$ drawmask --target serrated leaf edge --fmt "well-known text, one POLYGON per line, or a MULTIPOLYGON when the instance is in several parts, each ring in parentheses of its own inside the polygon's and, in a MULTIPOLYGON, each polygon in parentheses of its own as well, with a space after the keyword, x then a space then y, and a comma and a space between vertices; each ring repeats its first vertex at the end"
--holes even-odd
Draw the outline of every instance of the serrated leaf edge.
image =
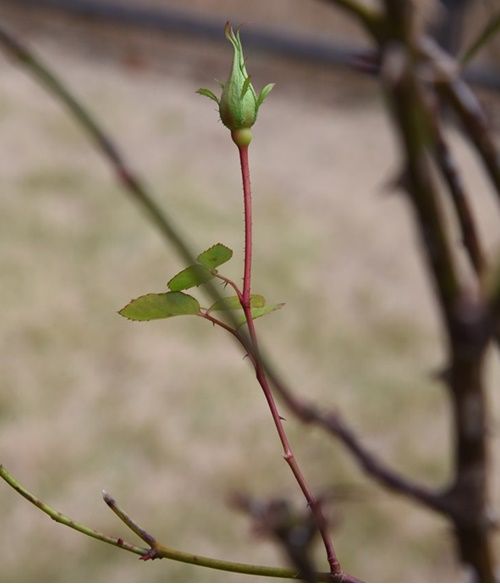
MULTIPOLYGON (((200 305, 198 300, 194 296, 185 293, 181 291, 175 291, 167 292, 161 291, 163 292, 148 292, 130 300, 124 307, 117 311, 120 316, 132 322, 149 322, 152 320, 162 320, 155 318, 141 319, 137 319, 131 318, 123 313, 131 304, 142 298, 146 296, 153 295, 163 295, 173 293, 183 294, 185 296, 195 300, 199 308, 197 313, 189 313, 176 315, 172 315, 172 317, 177 316, 196 316, 200 314, 200 305)), ((167 318, 172 318, 170 317, 164 317, 167 318)))

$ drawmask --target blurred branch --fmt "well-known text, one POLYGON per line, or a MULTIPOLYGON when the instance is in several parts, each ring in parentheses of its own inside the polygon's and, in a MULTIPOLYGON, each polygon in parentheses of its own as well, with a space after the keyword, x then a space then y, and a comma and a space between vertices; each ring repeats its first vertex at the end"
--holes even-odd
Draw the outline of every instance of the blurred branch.
POLYGON ((449 509, 444 498, 440 493, 427 488, 407 478, 387 465, 379 459, 365 446, 356 434, 347 424, 337 412, 320 409, 308 402, 299 398, 294 394, 276 378, 271 378, 276 390, 288 408, 301 422, 318 426, 338 440, 342 444, 364 472, 383 487, 398 494, 406 497, 426 507, 444 514, 448 513, 449 509))
MULTIPOLYGON (((114 169, 122 185, 127 191, 147 212, 149 217, 158 228, 168 243, 174 245, 178 252, 190 263, 195 263, 195 259, 184 240, 173 226, 172 222, 156 204, 144 185, 132 171, 119 151, 106 133, 94 118, 69 91, 61 80, 31 51, 4 29, 0 25, 0 44, 21 64, 52 94, 64 105, 93 140, 98 148, 114 169)), ((254 362, 258 380, 263 389, 277 427, 279 436, 284 448, 284 457, 298 483, 300 488, 318 521, 318 528, 325 542, 332 573, 339 575, 341 570, 323 519, 321 508, 306 485, 305 480, 292 453, 286 434, 283 428, 265 375, 266 363, 256 349, 254 362)), ((244 347, 256 345, 252 318, 247 316, 249 330, 253 331, 251 343, 247 342, 247 336, 242 330, 235 334, 236 318, 231 310, 225 316, 233 327, 215 319, 206 313, 203 313, 204 318, 222 326, 239 340, 244 347)), ((211 282, 206 282, 207 289, 216 300, 222 300, 221 295, 211 282)))
POLYGON ((377 37, 380 32, 381 16, 379 12, 365 5, 362 1, 354 0, 324 0, 329 4, 333 5, 346 12, 357 19, 372 36, 377 37))
POLYGON ((192 262, 193 256, 170 220, 154 201, 153 197, 132 170, 117 147, 91 114, 70 92, 62 81, 30 50, 0 24, 0 43, 5 51, 36 78, 45 89, 67 108, 72 116, 88 134, 101 152, 110 163, 119 181, 136 202, 145 210, 149 217, 169 243, 174 245, 179 253, 188 261, 192 262))
POLYGON ((254 523, 254 530, 257 535, 265 535, 275 540, 282 549, 289 562, 296 568, 299 579, 305 582, 314 582, 316 571, 314 567, 313 552, 312 548, 317 531, 314 519, 309 509, 306 513, 297 513, 285 499, 273 499, 269 501, 262 501, 251 498, 243 494, 237 494, 231 498, 233 506, 250 516, 254 523))
MULTIPOLYGON (((413 29, 408 23, 411 3, 399 0, 385 0, 388 19, 392 22, 388 30, 396 32, 384 42, 383 82, 391 105, 396 131, 399 135, 404 157, 405 187, 409 194, 427 263, 441 310, 448 340, 449 364, 447 379, 452 408, 455 438, 454 443, 455 476, 450 488, 443 496, 449 511, 449 517, 454 525, 462 561, 473 570, 475 579, 486 582, 495 581, 495 569, 489 534, 490 527, 488 508, 488 469, 486 421, 487 416, 485 391, 483 381, 484 356, 489 339, 488 316, 484 299, 464 290, 460 282, 447 232, 445 219, 439 205, 438 193, 433 176, 429 156, 433 149, 433 125, 426 107, 424 84, 419 76, 421 61, 419 51, 420 43, 413 36, 413 29)), ((453 86, 445 84, 446 89, 460 87, 458 105, 471 105, 463 101, 464 84, 456 81, 453 86)), ((481 146, 485 144, 486 131, 481 133, 481 146)), ((467 120, 471 119, 471 111, 467 108, 467 120)), ((455 90, 448 94, 456 98, 455 90)), ((472 120, 477 123, 477 117, 473 115, 472 120)))
POLYGON ((473 59, 476 55, 487 43, 491 41, 496 34, 500 31, 500 12, 487 21, 484 27, 475 39, 465 51, 460 59, 461 66, 464 66, 473 59))
POLYGON ((462 239, 472 265, 479 279, 483 273, 486 266, 485 254, 468 200, 464 184, 458 167, 455 162, 451 151, 448 145, 438 112, 438 104, 433 104, 434 108, 429 107, 428 118, 433 135, 432 145, 434 149, 436 161, 446 183, 454 206, 461 230, 462 239))
MULTIPOLYGON (((447 515, 450 510, 441 494, 415 483, 389 467, 375 456, 361 441, 337 412, 328 411, 298 397, 283 381, 273 368, 269 367, 266 371, 270 381, 286 407, 303 423, 317 426, 340 441, 365 473, 382 486, 389 490, 411 499, 426 507, 447 515)), ((232 329, 217 319, 203 312, 202 317, 227 331, 238 340, 255 368, 260 356, 256 354, 255 347, 240 335, 240 331, 232 329)))
MULTIPOLYGON (((226 561, 184 552, 171 548, 159 543, 151 536, 139 527, 120 509, 109 495, 105 494, 105 501, 128 527, 148 544, 149 548, 141 548, 126 542, 121 538, 117 538, 104 535, 64 515, 40 500, 26 489, 8 472, 6 468, 0 465, 0 477, 4 480, 23 497, 55 521, 90 537, 140 556, 141 559, 148 559, 161 558, 218 570, 266 577, 292 579, 297 579, 297 574, 295 570, 248 564, 226 561)), ((318 581, 329 581, 329 574, 316 574, 318 581)))
MULTIPOLYGON (((109 163, 123 189, 142 209, 168 245, 172 245, 181 257, 190 264, 196 263, 195 257, 181 234, 165 211, 161 209, 145 184, 134 171, 113 140, 100 123, 90 112, 73 94, 59 77, 30 49, 10 33, 0 22, 0 46, 37 81, 66 108, 71 116, 87 134, 91 138, 98 150, 109 163)), ((215 301, 222 300, 221 294, 212 282, 208 281, 204 285, 206 290, 215 301)), ((233 326, 237 324, 233 314, 229 310, 226 318, 233 326)))
POLYGON ((463 126, 465 137, 469 139, 475 147, 496 191, 497 195, 500 201, 500 165, 497 150, 489 129, 488 124, 481 107, 472 91, 460 77, 455 63, 430 39, 426 39, 419 48, 428 60, 429 65, 434 69, 434 82, 436 89, 445 101, 454 111, 463 126))

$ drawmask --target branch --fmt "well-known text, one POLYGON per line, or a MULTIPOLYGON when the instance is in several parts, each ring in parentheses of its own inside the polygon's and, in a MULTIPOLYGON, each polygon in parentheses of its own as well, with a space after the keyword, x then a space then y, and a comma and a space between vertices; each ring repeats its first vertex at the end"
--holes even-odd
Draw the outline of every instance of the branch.
MULTIPOLYGON (((135 203, 145 211, 146 215, 157 229, 167 244, 173 246, 181 257, 189 264, 197 263, 195 257, 186 243, 186 239, 174 225, 173 221, 156 203, 152 194, 147 187, 134 171, 117 146, 95 117, 90 112, 73 94, 62 80, 32 51, 0 24, 0 45, 17 63, 25 68, 31 76, 61 104, 65 107, 71 116, 91 139, 99 151, 110 165, 121 185, 135 203)), ((204 285, 207 291, 215 301, 220 301, 223 297, 212 282, 208 281, 204 285)), ((227 317, 232 325, 236 327, 236 321, 230 311, 227 317)))
POLYGON ((140 204, 168 242, 174 245, 180 254, 189 262, 193 261, 193 256, 172 223, 154 201, 153 197, 132 170, 117 147, 92 115, 73 95, 62 81, 27 47, 0 25, 0 43, 5 51, 39 81, 41 85, 59 101, 92 139, 97 147, 114 169, 118 180, 136 202, 140 204))
MULTIPOLYGON (((444 496, 449 518, 453 523, 462 561, 472 569, 475 579, 488 582, 495 579, 492 543, 489 534, 488 503, 487 409, 483 375, 484 356, 489 339, 488 313, 482 296, 472 294, 462 287, 446 229, 445 217, 441 209, 428 153, 434 148, 432 123, 427 112, 423 81, 418 75, 422 64, 420 45, 411 37, 411 26, 401 38, 400 32, 405 29, 404 14, 394 10, 393 28, 400 30, 385 46, 385 59, 383 69, 385 85, 402 148, 407 179, 405 185, 409 195, 427 264, 441 310, 448 340, 449 370, 447 381, 452 409, 454 430, 454 462, 455 476, 450 489, 444 496)), ((479 129, 473 124, 476 138, 494 179, 500 179, 494 148, 490 150, 489 136, 484 127, 479 129)), ((470 117, 470 106, 475 107, 475 101, 464 102, 461 98, 467 87, 456 79, 453 85, 445 82, 446 95, 456 98, 455 91, 447 92, 457 86, 461 88, 458 104, 464 106, 468 121, 477 122, 477 116, 470 117)), ((397 5, 398 0, 385 0, 388 7, 397 5)))
POLYGON ((304 424, 311 424, 319 427, 340 441, 362 470, 375 481, 385 488, 445 515, 449 513, 449 508, 442 494, 425 487, 408 479, 398 472, 391 468, 378 458, 364 445, 360 439, 337 412, 321 410, 312 404, 298 398, 276 377, 272 377, 272 381, 276 390, 289 410, 304 424))
POLYGON ((432 103, 427 106, 428 119, 433 135, 432 143, 437 164, 447 185, 460 227, 463 243, 468 254, 472 265, 479 278, 481 277, 486 267, 485 254, 468 200, 465 185, 460 174, 460 170, 455 162, 451 151, 448 145, 440 119, 438 110, 439 104, 432 103))
POLYGON ((426 39, 421 45, 420 49, 427 58, 435 73, 434 83, 437 91, 456 114, 465 131, 465 135, 475 147, 495 189, 500 203, 500 165, 497 150, 486 119, 479 103, 476 97, 459 75, 456 66, 444 52, 430 39, 426 39))
POLYGON ((373 37, 377 39, 380 35, 381 17, 380 12, 368 7, 358 0, 325 0, 329 4, 335 6, 356 18, 373 37))
POLYGON ((226 277, 225 277, 219 273, 215 273, 215 278, 220 279, 223 283, 224 281, 225 286, 229 285, 235 292, 241 304, 242 300, 242 293, 236 283, 232 280, 226 277))
MULTIPOLYGON (((325 411, 308 402, 297 397, 283 381, 269 363, 265 363, 267 375, 273 386, 285 405, 302 423, 315 425, 334 437, 341 442, 364 472, 383 487, 415 501, 426 507, 447 515, 451 512, 443 495, 418 484, 406 478, 396 471, 390 468, 366 448, 356 434, 342 419, 338 413, 325 411)), ((256 355, 255 346, 250 344, 238 331, 232 329, 220 321, 203 312, 202 317, 232 334, 240 343, 256 369, 258 365, 258 358, 263 362, 263 355, 256 355)))
MULTIPOLYGON (((145 209, 149 217, 169 244, 173 244, 181 256, 191 263, 195 262, 194 256, 170 220, 156 204, 145 186, 133 172, 117 148, 94 118, 69 91, 61 80, 31 51, 0 25, 0 43, 8 53, 22 65, 60 102, 67 108, 69 112, 92 139, 99 150, 112 166, 119 180, 130 196, 145 209)), ((285 457, 315 513, 321 516, 321 510, 307 490, 302 476, 289 449, 286 448, 285 457)), ((227 319, 233 328, 215 320, 207 314, 202 315, 207 319, 222 326, 241 341, 244 347, 253 344, 247 341, 247 335, 242 331, 235 335, 236 320, 232 312, 228 310, 227 319)), ((222 296, 211 282, 206 282, 207 290, 215 300, 221 300, 222 296)), ((341 571, 334 555, 330 553, 329 558, 333 571, 341 571)), ((264 362, 258 359, 262 370, 259 376, 261 385, 266 383, 263 371, 265 367, 264 362)), ((269 391, 266 397, 271 406, 272 396, 269 391)), ((325 528, 319 524, 320 533, 325 534, 325 528)), ((279 416, 276 411, 273 416, 279 420, 279 416)))
POLYGON ((149 550, 129 544, 120 538, 110 537, 100 533, 76 521, 54 509, 39 499, 20 484, 7 470, 3 465, 0 465, 0 477, 6 482, 23 497, 55 521, 90 537, 141 556, 145 554, 149 550))
MULTIPOLYGON (((145 560, 165 558, 172 559, 188 563, 224 571, 272 577, 298 579, 299 575, 297 571, 283 568, 275 568, 230 562, 186 553, 171 549, 158 542, 154 537, 136 523, 124 510, 120 508, 115 499, 110 494, 103 492, 104 501, 123 523, 144 541, 148 544, 149 548, 146 553, 141 559, 145 560)), ((331 581, 331 575, 327 573, 314 573, 315 581, 331 581)))
POLYGON ((463 67, 476 56, 477 52, 481 50, 486 44, 492 40, 495 35, 500 31, 500 12, 497 12, 492 18, 487 20, 486 24, 471 44, 465 51, 460 59, 460 62, 463 67))
MULTIPOLYGON (((23 497, 55 521, 90 537, 138 555, 143 559, 162 558, 218 570, 266 577, 292 579, 297 579, 297 574, 295 570, 233 562, 187 553, 171 548, 159 543, 145 531, 139 527, 119 508, 114 500, 109 495, 105 494, 105 501, 127 526, 148 544, 149 548, 138 547, 126 542, 121 538, 110 537, 100 533, 64 515, 40 500, 20 484, 7 470, 4 466, 0 465, 0 477, 4 480, 23 497)), ((320 573, 317 576, 317 581, 329 581, 330 574, 320 573)))

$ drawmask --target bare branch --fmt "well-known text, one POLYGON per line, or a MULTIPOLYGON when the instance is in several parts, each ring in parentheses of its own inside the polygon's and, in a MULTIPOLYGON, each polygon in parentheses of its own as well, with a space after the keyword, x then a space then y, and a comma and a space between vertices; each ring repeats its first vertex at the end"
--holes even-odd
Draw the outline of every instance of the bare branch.
POLYGON ((385 488, 445 515, 449 513, 449 508, 444 497, 439 493, 418 484, 406 478, 401 474, 388 466, 374 455, 362 442, 337 412, 329 412, 318 408, 312 404, 298 398, 287 387, 283 385, 280 379, 272 378, 273 385, 285 404, 299 420, 306 424, 316 425, 337 439, 353 457, 363 471, 375 481, 385 488))
POLYGON ((460 78, 458 70, 454 62, 429 38, 420 44, 420 49, 427 58, 430 65, 434 68, 435 74, 434 84, 437 90, 444 100, 455 112, 465 131, 465 137, 469 139, 475 147, 495 189, 500 203, 500 165, 498 153, 487 122, 481 107, 476 97, 464 81, 460 78))
POLYGON ((486 267, 486 261, 483 248, 468 199, 464 183, 460 174, 460 170, 455 162, 451 151, 448 145, 437 109, 439 105, 435 103, 428 106, 428 118, 433 134, 433 145, 437 164, 447 185, 454 206, 461 230, 462 239, 472 265, 479 278, 481 277, 486 267))
POLYGON ((379 11, 369 8, 362 1, 356 0, 324 0, 329 4, 335 6, 349 14, 359 21, 363 26, 374 38, 380 37, 381 15, 379 11))
MULTIPOLYGON (((150 548, 143 548, 127 543, 121 538, 110 537, 100 533, 64 515, 51 507, 32 494, 15 479, 4 466, 0 465, 0 477, 4 480, 23 497, 55 521, 90 537, 138 555, 143 559, 163 558, 223 571, 276 578, 297 579, 297 574, 295 570, 248 564, 226 561, 184 552, 168 547, 158 542, 144 530, 135 524, 126 513, 121 510, 113 498, 105 494, 105 501, 127 526, 133 530, 142 539, 147 542, 150 548)), ((318 581, 329 581, 330 574, 317 574, 318 581)))
MULTIPOLYGON (((391 26, 399 32, 386 43, 383 70, 386 91, 391 103, 395 126, 401 142, 407 176, 406 186, 414 212, 423 250, 439 303, 448 340, 449 362, 448 388, 452 407, 454 430, 454 460, 455 476, 451 487, 444 496, 450 519, 454 525, 462 561, 474 571, 474 578, 486 582, 495 580, 495 569, 488 528, 488 497, 487 412, 483 373, 484 354, 489 340, 488 316, 484 300, 466 290, 460 282, 442 211, 439 207, 437 190, 432 175, 429 158, 433 145, 433 127, 426 108, 423 81, 418 75, 420 62, 419 48, 422 44, 411 36, 411 27, 406 28, 406 15, 395 8, 387 17, 395 19, 391 26), (407 29, 406 34, 401 37, 401 31, 407 29)), ((498 171, 495 151, 490 151, 489 134, 476 126, 479 119, 462 99, 467 86, 456 80, 453 84, 445 83, 446 96, 460 98, 455 104, 466 106, 466 118, 471 124, 468 130, 479 141, 477 145, 491 171, 498 171), (461 87, 460 95, 451 89, 461 87)), ((396 6, 399 0, 385 0, 387 5, 396 6)))

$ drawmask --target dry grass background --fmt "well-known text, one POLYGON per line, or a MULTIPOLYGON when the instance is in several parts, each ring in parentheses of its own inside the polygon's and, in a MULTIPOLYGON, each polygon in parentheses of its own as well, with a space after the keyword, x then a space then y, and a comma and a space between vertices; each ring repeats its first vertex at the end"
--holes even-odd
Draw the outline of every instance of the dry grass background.
MULTIPOLYGON (((120 318, 115 312, 131 298, 147 291, 159 291, 182 265, 120 191, 109 172, 73 123, 32 81, 2 58, 0 62, 0 304, 3 308, 0 329, 0 427, 1 461, 35 492, 62 511, 105 532, 129 536, 100 501, 100 490, 106 487, 135 518, 167 544, 195 552, 249 562, 282 563, 271 545, 252 536, 247 521, 226 506, 227 495, 237 489, 262 497, 280 494, 302 503, 284 462, 265 404, 249 368, 229 338, 193 317, 138 325, 120 318)), ((339 72, 312 69, 256 54, 250 56, 257 85, 277 79, 277 88, 262 110, 251 154, 255 195, 255 289, 272 301, 286 301, 286 309, 257 322, 263 341, 292 386, 312 399, 341 410, 378 454, 412 476, 438 486, 450 476, 447 396, 430 374, 444 363, 435 310, 404 196, 386 195, 383 187, 397 169, 398 154, 376 86, 339 72)), ((242 256, 240 186, 236 154, 209 103, 193 93, 227 71, 228 50, 175 39, 156 43, 162 67, 130 64, 131 36, 110 56, 95 45, 70 41, 77 29, 52 23, 53 28, 31 35, 31 41, 102 120, 155 191, 160 202, 200 250, 219 240, 236 249, 226 274, 239 279, 242 256)), ((305 429, 291 418, 286 422, 307 476, 318 491, 340 484, 360 487, 357 500, 336 502, 329 508, 340 556, 349 571, 369 580, 442 581, 463 577, 454 565, 451 537, 443 521, 370 485, 337 445, 314 429, 305 429)), ((256 580, 163 561, 142 564, 133 556, 92 541, 51 522, 6 487, 0 487, 0 578, 5 581, 252 581, 256 580)), ((490 188, 460 136, 451 129, 454 148, 474 197, 473 205, 488 236, 489 250, 498 252, 497 208, 490 188)), ((500 405, 498 357, 490 354, 488 375, 491 381, 492 441, 497 463, 493 492, 498 505, 498 414, 500 405)), ((23 31, 23 25, 6 9, 3 15, 23 31)))

